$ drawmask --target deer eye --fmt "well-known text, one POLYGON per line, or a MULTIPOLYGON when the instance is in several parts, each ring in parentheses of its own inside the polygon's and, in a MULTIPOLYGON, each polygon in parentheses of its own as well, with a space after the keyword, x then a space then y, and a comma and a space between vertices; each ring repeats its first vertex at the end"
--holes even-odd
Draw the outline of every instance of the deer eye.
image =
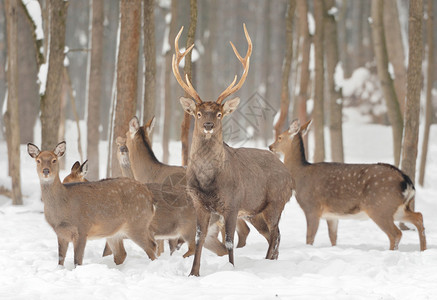
POLYGON ((217 113, 217 118, 221 119, 220 118, 222 117, 222 113, 220 112, 217 113))
POLYGON ((56 163, 57 161, 58 160, 54 159, 53 158, 52 163, 56 163))
POLYGON ((202 116, 201 112, 197 112, 197 117, 199 118, 203 117, 202 116))
POLYGON ((282 139, 282 137, 280 135, 278 138, 278 141, 281 141, 282 139))
POLYGON ((41 160, 39 159, 37 159, 37 163, 40 164, 41 162, 41 160))

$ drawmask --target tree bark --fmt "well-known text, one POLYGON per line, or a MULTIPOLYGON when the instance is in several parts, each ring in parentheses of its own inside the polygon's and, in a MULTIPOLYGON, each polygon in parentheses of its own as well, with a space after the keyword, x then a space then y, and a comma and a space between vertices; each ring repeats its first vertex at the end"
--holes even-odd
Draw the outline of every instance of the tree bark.
MULTIPOLYGON (((182 154, 182 165, 185 166, 188 164, 189 150, 189 134, 191 117, 188 113, 184 112, 184 118, 181 125, 181 132, 182 154)), ((187 48, 193 44, 195 38, 197 19, 197 0, 190 0, 190 24, 188 32, 186 47, 187 48)), ((192 51, 190 51, 185 57, 184 73, 187 74, 191 83, 193 78, 192 69, 192 60, 191 62, 192 51)), ((186 92, 184 97, 190 97, 186 92)))
POLYGON ((377 65, 377 70, 386 104, 388 117, 392 126, 393 140, 394 162, 395 166, 399 166, 403 128, 403 122, 399 104, 393 82, 388 70, 388 57, 384 32, 383 15, 383 0, 372 0, 371 8, 372 24, 372 34, 374 49, 377 65))
POLYGON ((46 87, 45 92, 41 97, 41 116, 42 144, 41 149, 46 150, 52 150, 59 143, 58 138, 58 130, 60 122, 60 103, 62 88, 64 54, 65 46, 65 34, 68 2, 61 0, 50 0, 50 53, 46 87))
POLYGON ((348 42, 347 19, 347 15, 349 0, 341 0, 341 8, 339 14, 339 21, 338 19, 339 29, 340 51, 341 55, 340 56, 342 65, 343 73, 344 78, 350 78, 352 74, 352 70, 348 48, 348 42))
POLYGON ((326 7, 325 34, 327 81, 329 92, 329 109, 330 107, 329 121, 331 152, 331 157, 333 162, 344 162, 343 143, 342 120, 342 104, 343 98, 341 89, 336 85, 334 76, 339 59, 338 39, 337 30, 337 24, 334 15, 329 13, 335 6, 335 0, 325 0, 326 7))
POLYGON ((315 143, 314 162, 321 162, 325 160, 324 137, 324 95, 323 97, 324 89, 324 53, 323 49, 324 31, 324 4, 323 0, 314 0, 314 15, 316 28, 314 38, 315 69, 314 88, 314 107, 313 111, 314 129, 315 143))
POLYGON ((17 0, 5 0, 5 11, 6 19, 8 64, 7 73, 7 85, 8 89, 7 108, 5 119, 7 126, 8 156, 10 175, 12 179, 12 205, 23 205, 21 189, 20 164, 20 135, 19 118, 18 95, 18 57, 17 53, 18 39, 18 9, 17 0))
POLYGON ((156 92, 156 50, 155 27, 154 0, 144 0, 144 50, 145 72, 144 102, 143 119, 143 124, 147 123, 155 114, 156 92))
POLYGON ((384 26, 388 56, 394 71, 394 84, 402 115, 405 111, 404 106, 405 106, 406 88, 406 77, 405 56, 400 25, 398 10, 396 0, 384 0, 384 26))
MULTIPOLYGON (((420 96, 422 85, 422 75, 421 71, 423 54, 422 33, 423 13, 423 0, 410 0, 409 17, 409 53, 407 77, 407 96, 405 113, 404 118, 404 126, 405 130, 402 148, 402 169, 415 183, 416 164, 418 141, 419 120, 420 106, 420 96)), ((410 206, 414 208, 414 201, 410 206)))
POLYGON ((282 73, 281 92, 281 97, 280 114, 278 120, 274 126, 275 132, 275 140, 283 132, 287 119, 290 101, 289 81, 290 75, 291 65, 293 54, 293 20, 294 14, 296 7, 296 0, 289 0, 288 5, 286 19, 286 51, 284 60, 283 65, 282 73))
POLYGON ((428 47, 427 56, 428 56, 427 71, 426 100, 425 117, 424 132, 423 137, 421 159, 420 164, 419 179, 418 181, 421 186, 424 186, 424 180, 428 148, 430 128, 431 123, 433 114, 432 97, 432 91, 434 80, 434 65, 435 61, 434 56, 434 25, 433 0, 427 0, 427 19, 426 23, 427 29, 427 43, 428 47))
POLYGON ((141 23, 141 0, 122 0, 120 3, 120 38, 117 67, 117 93, 114 124, 113 138, 113 142, 111 146, 112 156, 112 177, 117 177, 121 176, 121 170, 117 161, 115 141, 118 136, 124 136, 128 130, 128 121, 135 115, 138 86, 138 66, 141 23))
POLYGON ((103 38, 104 4, 103 0, 91 0, 92 9, 91 24, 92 22, 91 33, 91 47, 89 72, 87 101, 88 105, 87 118, 87 156, 89 167, 89 171, 87 175, 87 179, 94 181, 99 179, 99 147, 100 135, 99 131, 100 123, 100 106, 102 95, 102 82, 103 44, 103 38))
POLYGON ((171 18, 170 23, 166 26, 168 26, 168 40, 169 48, 165 55, 164 85, 165 99, 164 118, 163 139, 162 145, 163 149, 163 162, 168 164, 169 158, 170 129, 172 128, 171 124, 173 123, 171 119, 173 111, 173 102, 176 100, 172 98, 172 88, 171 84, 172 76, 171 69, 172 71, 171 63, 172 65, 172 49, 174 49, 174 43, 176 28, 176 24, 178 8, 177 3, 178 5, 178 0, 172 0, 171 5, 171 13, 170 11, 171 18))

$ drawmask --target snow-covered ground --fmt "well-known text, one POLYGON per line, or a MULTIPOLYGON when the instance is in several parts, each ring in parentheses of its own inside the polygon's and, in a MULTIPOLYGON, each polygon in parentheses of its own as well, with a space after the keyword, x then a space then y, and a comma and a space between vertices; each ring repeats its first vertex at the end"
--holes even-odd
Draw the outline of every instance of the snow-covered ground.
MULTIPOLYGON (((72 245, 70 245, 64 269, 57 266, 57 246, 56 235, 44 219, 39 182, 35 169, 35 163, 27 154, 25 145, 21 146, 22 185, 25 205, 13 208, 8 198, 0 195, 0 299, 180 299, 242 299, 437 299, 437 185, 437 127, 433 127, 431 135, 425 188, 417 187, 416 208, 423 213, 427 234, 428 250, 420 253, 417 231, 404 232, 398 251, 388 251, 388 237, 371 221, 341 220, 339 227, 338 246, 331 248, 325 222, 321 222, 314 246, 305 246, 306 224, 304 215, 294 198, 286 205, 280 224, 281 236, 280 255, 277 261, 264 260, 267 249, 267 241, 252 228, 246 247, 235 250, 235 268, 229 264, 226 257, 218 257, 207 250, 203 251, 200 278, 187 277, 194 257, 183 259, 182 254, 187 250, 185 245, 171 257, 167 251, 155 261, 150 261, 142 250, 130 241, 125 241, 128 257, 122 265, 116 266, 110 257, 101 257, 105 240, 95 240, 87 243, 83 265, 74 269, 72 245)), ((361 123, 350 112, 344 128, 346 162, 391 162, 391 131, 389 127, 361 123)), ((0 141, 0 185, 10 188, 10 180, 7 176, 7 161, 5 141, 0 141)), ((66 166, 68 170, 79 157, 75 149, 75 138, 67 138, 66 166)), ((176 164, 179 160, 179 143, 174 143, 172 149, 172 161, 176 164)), ((154 148, 160 157, 160 145, 155 143, 154 148)), ((63 171, 61 177, 65 176, 69 172, 63 171)), ((106 146, 102 143, 102 155, 106 146)), ((104 166, 104 156, 101 161, 104 166)))

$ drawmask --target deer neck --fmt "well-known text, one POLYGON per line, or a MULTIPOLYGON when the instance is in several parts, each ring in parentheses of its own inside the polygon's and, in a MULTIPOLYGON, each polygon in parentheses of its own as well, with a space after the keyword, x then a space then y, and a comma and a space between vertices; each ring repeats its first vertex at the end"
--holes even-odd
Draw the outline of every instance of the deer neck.
POLYGON ((205 187, 210 185, 214 181, 217 174, 224 166, 225 158, 225 152, 222 135, 218 134, 208 139, 203 136, 205 135, 195 134, 193 136, 190 154, 190 159, 188 165, 188 170, 194 173, 199 184, 205 187))
POLYGON ((45 203, 49 203, 55 201, 59 198, 60 195, 62 195, 65 189, 64 185, 62 184, 58 174, 58 176, 55 177, 53 181, 49 182, 47 182, 40 180, 41 190, 41 196, 44 202, 45 203))
POLYGON ((300 132, 291 142, 287 152, 285 153, 284 158, 284 163, 291 172, 292 174, 298 172, 298 170, 310 164, 309 163, 306 158, 304 146, 302 137, 300 132))
POLYGON ((152 182, 154 178, 156 173, 158 173, 162 166, 155 156, 149 144, 145 141, 134 141, 132 149, 129 149, 129 156, 131 164, 131 169, 136 179, 142 182, 152 182))

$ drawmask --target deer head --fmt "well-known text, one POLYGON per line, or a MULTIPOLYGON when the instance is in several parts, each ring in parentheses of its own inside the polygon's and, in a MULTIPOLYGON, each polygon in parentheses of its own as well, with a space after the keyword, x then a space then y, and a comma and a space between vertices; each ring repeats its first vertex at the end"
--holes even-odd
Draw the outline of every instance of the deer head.
POLYGON ((289 129, 280 134, 273 144, 270 145, 269 148, 272 152, 279 153, 286 153, 295 139, 299 132, 302 137, 306 135, 309 130, 312 120, 309 121, 301 127, 299 120, 294 120, 290 125, 289 129))
POLYGON ((178 42, 183 30, 183 26, 175 39, 175 54, 173 57, 172 67, 175 78, 186 93, 193 98, 180 97, 180 102, 185 112, 195 117, 195 132, 199 135, 209 139, 216 134, 222 135, 222 118, 232 113, 238 107, 240 100, 238 97, 228 101, 223 104, 223 100, 240 89, 247 77, 250 63, 250 56, 252 52, 252 43, 244 23, 244 31, 248 44, 248 49, 245 57, 242 58, 231 41, 230 43, 235 54, 243 66, 244 70, 240 80, 236 85, 237 75, 231 83, 219 96, 215 102, 211 101, 207 102, 202 101, 200 97, 192 85, 187 75, 185 77, 185 82, 182 78, 179 72, 179 63, 191 50, 194 46, 194 44, 182 53, 179 51, 178 42))
POLYGON ((88 160, 87 160, 81 165, 79 161, 76 161, 72 167, 71 170, 70 174, 64 178, 63 183, 82 182, 86 182, 88 181, 85 177, 88 172, 88 160))
POLYGON ((31 143, 28 143, 28 153, 37 163, 37 172, 40 179, 41 183, 52 183, 59 173, 59 164, 58 159, 62 157, 66 150, 66 145, 65 140, 57 145, 53 151, 42 151, 35 145, 31 143))

